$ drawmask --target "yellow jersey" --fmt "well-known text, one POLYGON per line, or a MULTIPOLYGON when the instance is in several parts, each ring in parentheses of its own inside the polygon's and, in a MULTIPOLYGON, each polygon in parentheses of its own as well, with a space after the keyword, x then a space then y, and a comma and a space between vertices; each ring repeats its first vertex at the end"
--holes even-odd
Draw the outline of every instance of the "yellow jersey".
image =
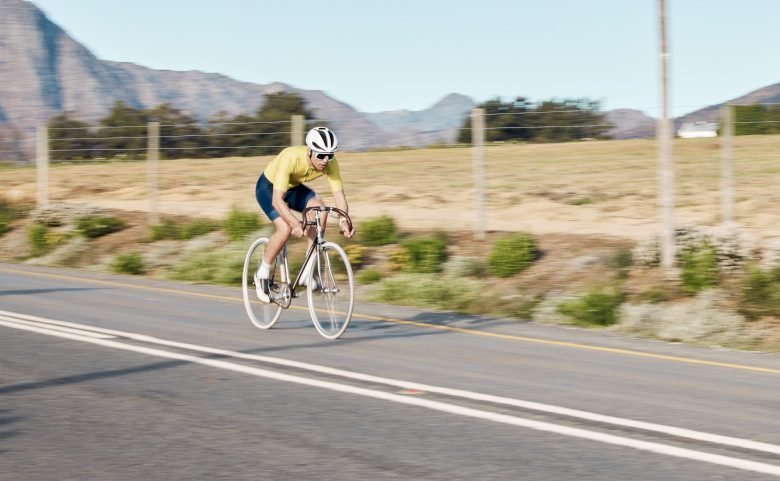
POLYGON ((279 153, 265 168, 264 175, 273 184, 274 188, 285 192, 289 189, 305 182, 308 182, 327 174, 327 180, 332 192, 343 191, 343 185, 337 160, 334 156, 323 171, 318 171, 310 165, 307 156, 308 146, 295 146, 286 148, 279 153))

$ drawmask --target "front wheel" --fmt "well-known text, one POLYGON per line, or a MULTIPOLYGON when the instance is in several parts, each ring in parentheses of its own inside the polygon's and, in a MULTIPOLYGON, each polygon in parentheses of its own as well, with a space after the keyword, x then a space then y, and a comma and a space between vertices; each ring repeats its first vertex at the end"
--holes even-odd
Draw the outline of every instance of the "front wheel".
POLYGON ((307 287, 308 306, 315 327, 322 336, 328 339, 337 339, 344 333, 351 319, 354 302, 354 279, 351 265, 345 252, 340 246, 332 242, 325 242, 313 259, 314 263, 307 287))
MULTIPOLYGON (((255 240, 248 250, 243 267, 242 283, 244 304, 248 315, 252 323, 260 329, 270 329, 278 320, 283 309, 277 302, 264 303, 259 300, 256 291, 254 276, 262 264, 264 255, 267 248, 268 238, 262 237, 255 240)), ((282 275, 283 267, 280 263, 275 260, 270 279, 272 284, 283 282, 282 275)))

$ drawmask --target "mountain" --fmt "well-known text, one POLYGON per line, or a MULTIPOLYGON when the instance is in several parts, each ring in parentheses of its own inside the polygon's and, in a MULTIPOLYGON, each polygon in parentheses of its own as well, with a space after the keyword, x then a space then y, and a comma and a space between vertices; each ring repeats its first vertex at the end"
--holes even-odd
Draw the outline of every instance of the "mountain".
POLYGON ((674 124, 678 127, 684 123, 700 121, 704 121, 715 122, 719 120, 721 106, 728 102, 737 105, 770 104, 773 103, 780 103, 780 83, 771 85, 761 88, 744 95, 720 104, 712 105, 685 115, 676 119, 674 124))
MULTIPOLYGON (((450 132, 456 135, 463 122, 464 116, 470 112, 476 105, 472 99, 464 95, 452 93, 446 96, 428 109, 419 111, 399 110, 365 114, 368 118, 381 128, 387 131, 442 132, 450 132)), ((452 142, 454 138, 445 141, 452 142)))
POLYGON ((648 116, 639 110, 627 109, 616 109, 611 111, 607 112, 606 118, 609 123, 616 126, 607 133, 612 137, 618 139, 650 138, 655 136, 656 124, 656 119, 648 116))
MULTIPOLYGON (((317 118, 325 120, 339 133, 344 149, 359 150, 377 146, 397 145, 418 146, 454 138, 455 129, 474 103, 466 97, 449 95, 431 108, 421 112, 408 112, 408 122, 399 121, 380 128, 366 115, 320 91, 299 89, 282 83, 264 85, 238 81, 220 74, 195 71, 186 72, 151 69, 131 63, 101 60, 67 34, 32 3, 22 0, 0 0, 0 126, 0 150, 17 150, 8 145, 19 145, 19 135, 29 158, 34 145, 35 129, 57 113, 69 110, 78 119, 93 123, 107 114, 112 105, 119 99, 134 108, 152 108, 166 102, 204 121, 221 110, 231 116, 243 113, 252 114, 263 104, 265 94, 282 92, 299 94, 306 102, 307 107, 317 118)), ((385 114, 375 114, 381 119, 385 114)))

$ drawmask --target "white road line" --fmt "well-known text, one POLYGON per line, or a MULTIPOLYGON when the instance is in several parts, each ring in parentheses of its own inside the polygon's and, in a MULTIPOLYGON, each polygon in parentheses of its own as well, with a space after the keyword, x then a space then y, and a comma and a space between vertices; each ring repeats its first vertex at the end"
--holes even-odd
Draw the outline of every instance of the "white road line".
POLYGON ((272 357, 249 354, 157 338, 146 335, 114 330, 14 313, 0 310, 0 315, 12 316, 36 321, 41 323, 67 327, 81 331, 91 330, 102 334, 210 354, 214 354, 241 359, 251 360, 362 381, 380 384, 417 391, 422 391, 478 401, 510 406, 608 424, 712 443, 780 455, 780 446, 746 439, 720 435, 671 426, 605 415, 558 406, 468 391, 435 386, 359 373, 313 364, 272 357))
POLYGON ((153 348, 127 344, 117 341, 97 338, 71 332, 59 331, 12 321, 0 320, 0 325, 47 335, 160 357, 179 360, 259 377, 357 395, 459 415, 594 441, 631 448, 681 458, 715 464, 737 469, 774 475, 780 477, 780 466, 703 452, 659 443, 637 440, 619 436, 560 425, 481 410, 416 397, 412 397, 299 376, 286 374, 224 361, 205 358, 153 348))
POLYGON ((57 325, 50 325, 37 322, 33 322, 3 315, 0 315, 0 320, 37 327, 62 332, 69 332, 99 339, 107 339, 114 338, 117 336, 93 332, 85 329, 65 327, 57 325))

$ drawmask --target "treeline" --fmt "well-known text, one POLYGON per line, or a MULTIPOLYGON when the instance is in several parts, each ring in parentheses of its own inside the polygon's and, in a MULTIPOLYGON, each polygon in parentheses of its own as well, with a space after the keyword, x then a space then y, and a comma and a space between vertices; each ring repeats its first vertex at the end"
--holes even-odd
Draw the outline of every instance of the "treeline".
POLYGON ((48 121, 51 160, 75 160, 119 157, 133 159, 145 158, 147 146, 147 123, 153 121, 160 122, 160 155, 164 158, 193 158, 268 155, 278 153, 280 146, 290 145, 291 115, 302 115, 306 118, 314 118, 306 109, 303 99, 294 94, 279 93, 266 96, 265 101, 254 115, 243 114, 232 117, 223 112, 217 114, 205 124, 199 124, 196 118, 165 103, 153 109, 136 109, 120 101, 116 102, 106 117, 100 119, 97 126, 74 119, 68 111, 53 117, 48 121))
MULTIPOLYGON (((599 102, 586 99, 547 100, 535 103, 529 101, 524 97, 517 97, 514 101, 505 103, 498 99, 491 100, 478 106, 485 111, 486 142, 504 141, 561 142, 585 139, 609 139, 607 133, 612 126, 608 124, 599 102)), ((472 135, 471 128, 471 119, 467 117, 459 134, 458 143, 470 143, 472 135)))
POLYGON ((734 106, 735 135, 755 135, 776 134, 780 133, 780 105, 761 105, 760 104, 745 106, 734 106))

